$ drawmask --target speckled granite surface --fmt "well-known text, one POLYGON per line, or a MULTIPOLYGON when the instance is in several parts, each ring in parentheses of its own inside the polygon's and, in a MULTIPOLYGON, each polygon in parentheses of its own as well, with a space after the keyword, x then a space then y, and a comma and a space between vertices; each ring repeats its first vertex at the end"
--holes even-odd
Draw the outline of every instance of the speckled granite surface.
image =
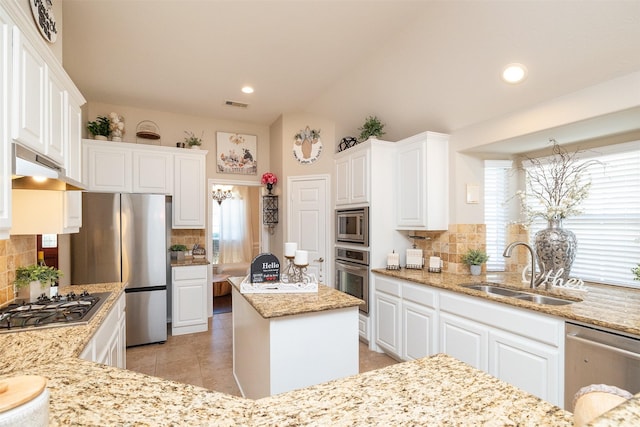
MULTIPOLYGON (((263 318, 272 318, 314 312, 358 306, 364 302, 352 296, 323 285, 319 285, 317 293, 293 293, 271 294, 241 294, 263 318)), ((239 291, 243 278, 239 277, 232 277, 227 280, 239 291)))
POLYGON ((0 335, 1 364, 0 377, 27 374, 47 376, 50 393, 50 422, 51 426, 74 425, 190 425, 250 426, 279 425, 466 425, 471 424, 556 426, 571 425, 571 415, 539 399, 444 355, 395 365, 379 370, 256 401, 245 399, 77 359, 80 353, 122 290, 122 284, 108 284, 92 290, 114 292, 89 325, 0 335))
POLYGON ((593 421, 590 425, 594 427, 636 427, 640 425, 640 393, 637 394, 631 399, 619 405, 602 416, 593 421))
POLYGON ((573 426, 571 414, 446 355, 437 355, 433 357, 394 365, 347 378, 309 387, 300 392, 294 391, 256 401, 251 425, 262 426, 297 426, 302 425, 335 426, 382 425, 388 426, 411 425, 425 425, 441 426, 445 425, 528 426, 573 426))
MULTIPOLYGON (((460 284, 482 281, 496 283, 512 288, 529 292, 528 284, 522 283, 520 275, 495 273, 479 276, 449 274, 445 273, 430 273, 424 270, 408 270, 404 269, 397 271, 374 269, 375 273, 475 296, 564 318, 628 333, 640 336, 640 290, 621 287, 609 286, 587 283, 588 292, 584 294, 565 292, 565 296, 583 300, 567 305, 559 306, 543 305, 511 298, 486 294, 486 293, 461 287, 460 284)), ((536 291, 536 293, 558 296, 556 292, 536 291)))

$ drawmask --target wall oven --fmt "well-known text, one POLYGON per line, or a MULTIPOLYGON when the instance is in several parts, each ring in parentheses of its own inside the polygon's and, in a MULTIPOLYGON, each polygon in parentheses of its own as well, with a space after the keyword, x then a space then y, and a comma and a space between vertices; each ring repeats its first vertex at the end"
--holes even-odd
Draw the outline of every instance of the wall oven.
POLYGON ((344 209, 340 209, 336 210, 336 243, 347 243, 365 246, 369 245, 369 207, 360 207, 362 208, 344 209))
POLYGON ((336 281, 336 288, 341 291, 363 300, 365 303, 359 307, 360 312, 368 315, 369 309, 369 252, 364 250, 336 247, 335 261, 336 281))

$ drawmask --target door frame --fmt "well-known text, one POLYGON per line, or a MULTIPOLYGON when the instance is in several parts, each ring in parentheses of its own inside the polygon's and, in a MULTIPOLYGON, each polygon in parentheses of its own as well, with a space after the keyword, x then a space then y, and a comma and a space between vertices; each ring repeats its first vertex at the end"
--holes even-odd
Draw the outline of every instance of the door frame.
MULTIPOLYGON (((325 191, 327 202, 325 205, 325 209, 327 228, 328 233, 325 233, 325 246, 327 252, 325 256, 324 267, 324 285, 331 287, 336 287, 333 279, 334 269, 334 252, 333 239, 335 227, 334 224, 333 206, 331 188, 331 175, 327 174, 317 174, 313 175, 287 176, 287 218, 291 218, 293 214, 291 199, 292 197, 291 189, 294 182, 312 181, 320 181, 324 183, 325 191)), ((287 221, 287 228, 285 241, 290 241, 290 237, 292 233, 291 226, 291 221, 287 221)))

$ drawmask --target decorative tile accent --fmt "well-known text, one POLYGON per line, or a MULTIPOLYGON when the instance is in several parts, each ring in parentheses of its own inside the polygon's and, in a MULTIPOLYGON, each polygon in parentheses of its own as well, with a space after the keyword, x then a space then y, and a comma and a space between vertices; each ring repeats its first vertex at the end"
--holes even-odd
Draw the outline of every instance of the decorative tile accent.
POLYGON ((15 279, 15 271, 16 267, 30 265, 35 263, 37 259, 37 244, 35 235, 16 235, 7 240, 0 240, 0 307, 6 305, 14 300, 14 296, 13 283, 15 279))

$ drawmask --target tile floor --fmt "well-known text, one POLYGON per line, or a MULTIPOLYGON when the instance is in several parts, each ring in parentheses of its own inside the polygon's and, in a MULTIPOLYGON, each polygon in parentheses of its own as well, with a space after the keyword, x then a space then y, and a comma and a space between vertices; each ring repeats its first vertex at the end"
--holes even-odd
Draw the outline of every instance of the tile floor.
MULTIPOLYGON (((230 394, 240 396, 240 392, 233 377, 232 370, 232 313, 214 314, 209 320, 209 331, 200 333, 178 336, 169 336, 166 344, 155 344, 127 349, 127 369, 167 379, 200 386, 205 388, 230 394)), ((361 341, 360 346, 360 373, 383 367, 397 362, 388 356, 371 351, 361 341)))

